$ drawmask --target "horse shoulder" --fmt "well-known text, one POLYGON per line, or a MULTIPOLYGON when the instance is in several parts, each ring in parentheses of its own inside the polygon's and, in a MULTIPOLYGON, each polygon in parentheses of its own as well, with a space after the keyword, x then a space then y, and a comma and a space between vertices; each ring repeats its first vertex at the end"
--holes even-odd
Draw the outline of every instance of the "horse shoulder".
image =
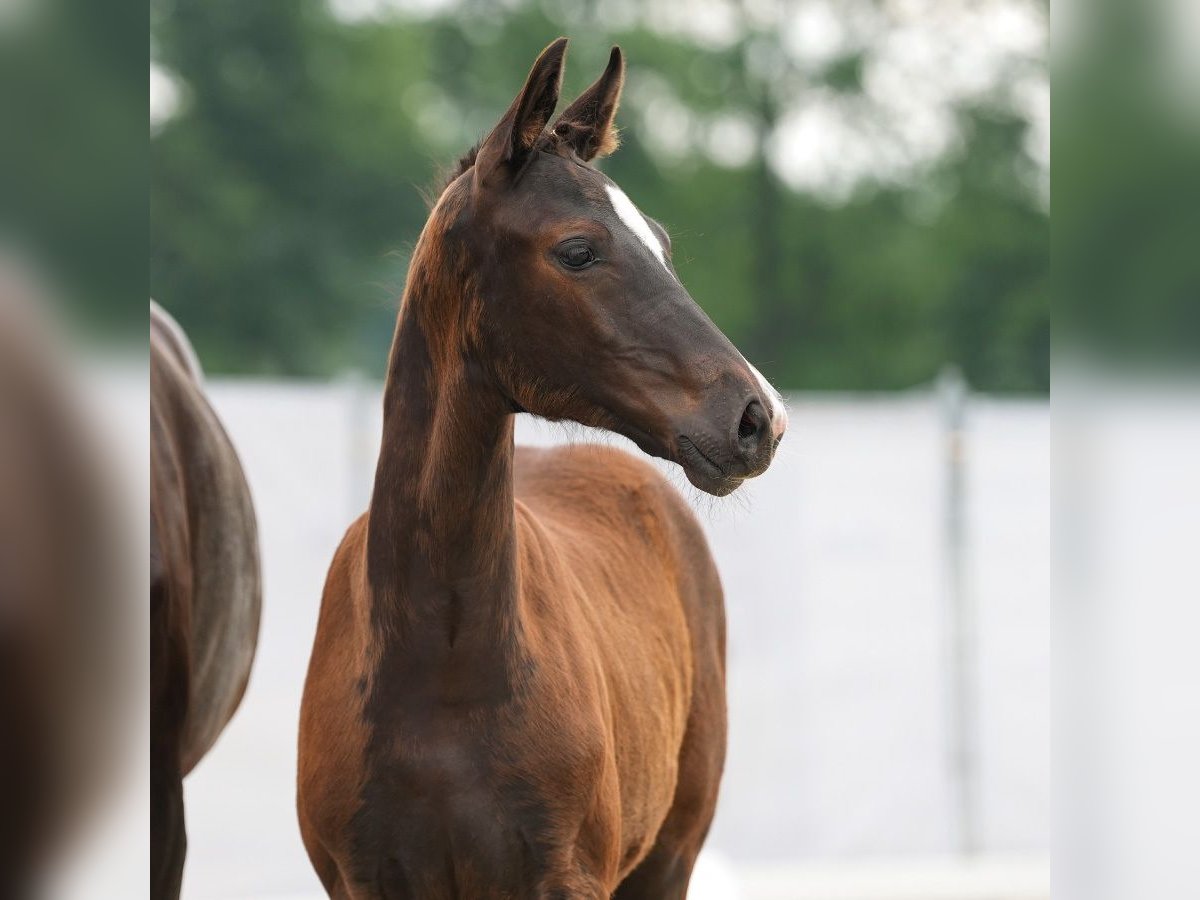
POLYGON ((634 562, 657 570, 677 581, 698 566, 715 574, 704 532, 688 503, 655 466, 639 456, 611 446, 582 444, 550 448, 517 447, 514 469, 516 498, 528 507, 533 516, 558 529, 570 532, 576 541, 588 545, 596 554, 622 555, 626 566, 634 562))
POLYGON ((575 446, 518 452, 516 464, 517 498, 530 525, 521 531, 525 542, 539 545, 521 548, 523 563, 535 559, 541 568, 563 567, 589 588, 585 592, 551 600, 548 615, 574 617, 573 636, 562 635, 564 642, 586 634, 589 654, 596 658, 603 673, 604 695, 615 730, 624 841, 622 860, 635 860, 645 853, 676 793, 680 749, 693 712, 723 680, 723 612, 719 581, 702 529, 687 503, 654 466, 621 450, 602 446, 575 446))

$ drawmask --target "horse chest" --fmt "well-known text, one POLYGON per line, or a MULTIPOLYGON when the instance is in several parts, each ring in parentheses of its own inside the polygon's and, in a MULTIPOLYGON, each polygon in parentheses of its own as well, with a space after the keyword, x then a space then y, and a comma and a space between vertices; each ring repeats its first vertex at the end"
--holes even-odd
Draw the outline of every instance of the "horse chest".
MULTIPOLYGON (((594 829, 607 818, 597 813, 600 766, 579 764, 586 757, 601 759, 603 746, 580 747, 577 736, 569 749, 524 755, 498 726, 473 728, 455 716, 444 716, 420 728, 411 723, 388 742, 388 753, 374 757, 362 790, 362 804, 354 822, 357 878, 387 897, 438 898, 529 897, 588 878, 607 865, 579 846, 595 841, 594 829)), ((603 829, 615 826, 615 814, 609 820, 603 829)))

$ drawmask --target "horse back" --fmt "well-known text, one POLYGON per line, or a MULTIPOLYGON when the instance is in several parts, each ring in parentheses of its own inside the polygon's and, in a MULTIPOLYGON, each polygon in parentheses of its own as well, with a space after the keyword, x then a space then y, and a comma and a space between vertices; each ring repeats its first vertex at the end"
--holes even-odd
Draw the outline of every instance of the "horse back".
POLYGON ((366 613, 365 579, 363 569, 368 518, 365 513, 349 526, 336 552, 327 575, 301 704, 297 768, 297 810, 301 835, 312 864, 328 893, 334 897, 343 878, 336 861, 350 859, 354 853, 351 824, 358 807, 365 774, 364 753, 371 734, 363 708, 365 688, 379 660, 373 658, 366 613))

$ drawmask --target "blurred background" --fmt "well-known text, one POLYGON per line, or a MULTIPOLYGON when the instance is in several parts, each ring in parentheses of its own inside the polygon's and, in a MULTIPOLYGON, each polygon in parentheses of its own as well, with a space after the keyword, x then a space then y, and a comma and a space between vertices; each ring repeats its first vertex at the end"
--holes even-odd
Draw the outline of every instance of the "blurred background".
MULTIPOLYGON (((1200 6, 1188 0, 1062 0, 1054 4, 1054 273, 1049 272, 1048 4, 1015 0, 863 0, 775 2, 198 2, 126 0, 0 0, 0 445, 23 451, 0 459, 0 507, 0 566, 2 696, 44 723, 89 727, 67 750, 129 738, 91 839, 66 861, 23 860, 60 878, 50 897, 144 897, 147 859, 146 708, 133 728, 91 663, 106 650, 145 673, 144 625, 130 625, 136 647, 103 640, 96 612, 144 617, 144 593, 100 591, 98 582, 48 596, 37 616, 21 619, 20 564, 41 560, 68 577, 105 541, 64 543, 53 529, 83 527, 87 497, 52 471, 62 461, 126 500, 100 515, 101 530, 146 546, 146 294, 152 292, 188 327, 209 370, 210 393, 244 455, 261 515, 268 591, 262 645, 246 704, 187 787, 191 841, 184 897, 297 899, 317 896, 292 813, 296 708, 324 570, 344 524, 361 509, 377 446, 379 377, 410 247, 424 218, 423 190, 499 115, 540 47, 562 32, 574 38, 566 90, 587 84, 616 40, 631 58, 622 151, 604 165, 642 207, 672 227, 679 270, 698 300, 789 397, 794 425, 773 470, 732 502, 699 504, 726 581, 730 619, 731 748, 720 808, 694 898, 1047 898, 1054 844, 1053 895, 1062 900, 1192 900, 1199 877, 1196 758, 1200 757, 1200 610, 1194 536, 1200 532, 1200 253, 1200 6), (23 664, 60 671, 65 697, 23 694, 23 664), (1049 631, 1054 632, 1054 791, 1048 790, 1049 631), (64 623, 86 652, 59 641, 43 656, 37 627, 64 623), (1047 399, 1050 295, 1055 300, 1053 432, 1047 399), (44 444, 37 426, 59 422, 75 437, 44 444), (787 561, 764 580, 756 563, 767 552, 787 561), (31 508, 50 531, 35 532, 21 517, 31 508), (52 321, 34 328, 30 305, 52 321)), ((0 831, 28 836, 39 781, 10 768, 0 789, 0 831)), ((10 760, 37 744, 6 715, 0 754, 10 760)), ((563 435, 522 418, 521 440, 560 441, 563 435)))
MULTIPOLYGON (((620 115, 623 146, 602 168, 671 232, 680 278, 716 322, 788 397, 793 426, 772 471, 727 503, 704 502, 665 467, 700 511, 727 587, 732 742, 721 805, 692 896, 725 900, 867 898, 1030 900, 1049 897, 1049 164, 1048 7, 1039 0, 827 0, 659 2, 384 0, 151 0, 150 291, 187 330, 208 372, 210 394, 244 460, 261 519, 266 596, 260 652, 245 703, 216 748, 187 781, 189 849, 184 896, 216 900, 319 896, 293 817, 296 716, 325 570, 345 526, 365 507, 379 443, 379 389, 408 260, 441 173, 489 129, 511 100, 539 50, 560 33, 572 38, 563 97, 573 96, 601 72, 611 43, 620 43, 630 63, 620 115)), ((519 441, 565 441, 561 431, 521 416, 519 441)))
POLYGON ((151 289, 182 323, 213 373, 328 377, 348 368, 382 374, 409 251, 426 219, 426 189, 496 122, 542 47, 561 32, 573 38, 563 95, 578 93, 602 70, 610 44, 621 43, 630 65, 620 116, 624 145, 603 167, 647 213, 665 222, 677 246, 676 267, 698 302, 773 382, 792 389, 862 391, 906 389, 929 382, 945 363, 956 363, 977 391, 1040 394, 1049 386, 1049 103, 1046 6, 1036 0, 771 0, 672 2, 345 0, 248 3, 231 0, 151 0, 151 289))

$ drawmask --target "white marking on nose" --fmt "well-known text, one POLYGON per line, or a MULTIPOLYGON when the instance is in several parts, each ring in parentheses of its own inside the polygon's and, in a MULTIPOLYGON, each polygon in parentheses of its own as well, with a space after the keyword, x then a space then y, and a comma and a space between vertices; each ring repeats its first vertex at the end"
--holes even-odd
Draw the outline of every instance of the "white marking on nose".
POLYGON ((785 432, 788 424, 788 413, 781 394, 770 384, 756 367, 751 364, 742 357, 757 380, 768 406, 772 427, 772 437, 778 439, 785 432))
POLYGON ((645 219, 625 193, 614 184, 606 184, 605 188, 614 210, 620 219, 651 252, 669 273, 670 269, 667 264, 663 247, 645 219))

